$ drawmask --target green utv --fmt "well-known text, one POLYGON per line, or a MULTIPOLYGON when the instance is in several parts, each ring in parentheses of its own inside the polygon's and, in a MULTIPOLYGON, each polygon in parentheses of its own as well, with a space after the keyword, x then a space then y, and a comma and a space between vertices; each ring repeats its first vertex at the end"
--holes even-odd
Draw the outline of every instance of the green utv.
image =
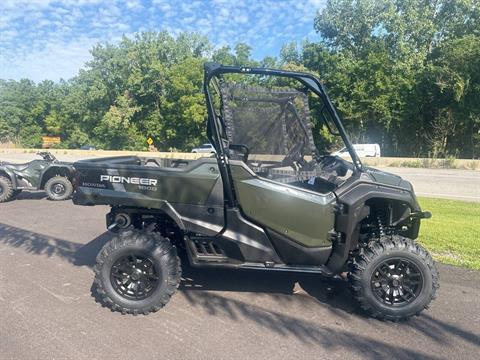
POLYGON ((58 161, 50 152, 40 152, 36 154, 42 157, 42 159, 36 159, 24 164, 17 164, 0 161, 0 203, 9 201, 14 199, 24 190, 44 190, 49 199, 56 201, 65 200, 69 198, 73 192, 72 180, 74 171, 71 163, 58 161))
POLYGON ((212 156, 195 160, 156 159, 128 156, 79 161, 74 164, 76 170, 74 203, 80 205, 111 205, 106 226, 117 233, 98 253, 95 269, 96 290, 104 305, 123 313, 147 314, 163 307, 175 292, 181 279, 181 265, 177 252, 186 252, 191 266, 316 273, 329 276, 347 275, 354 295, 364 310, 374 317, 396 321, 418 314, 430 304, 438 287, 438 273, 434 262, 426 250, 414 241, 418 236, 421 219, 430 217, 429 212, 422 212, 410 183, 397 176, 363 166, 347 136, 337 113, 320 81, 310 74, 260 68, 232 67, 209 63, 205 65, 204 91, 208 110, 207 134, 216 151, 212 156), (314 142, 310 117, 316 115, 330 133, 339 136, 349 151, 353 162, 321 153, 314 142))

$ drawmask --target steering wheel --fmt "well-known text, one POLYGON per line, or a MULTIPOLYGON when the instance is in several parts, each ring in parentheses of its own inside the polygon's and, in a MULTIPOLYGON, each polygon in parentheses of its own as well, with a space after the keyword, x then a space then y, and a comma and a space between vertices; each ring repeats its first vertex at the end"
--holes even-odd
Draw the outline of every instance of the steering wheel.
POLYGON ((321 158, 318 162, 322 170, 328 172, 334 172, 339 176, 345 176, 349 168, 350 168, 348 164, 342 159, 336 156, 328 155, 322 157, 321 158))
POLYGON ((323 170, 326 167, 331 167, 337 163, 337 159, 335 156, 329 155, 323 155, 318 162, 321 166, 323 170))

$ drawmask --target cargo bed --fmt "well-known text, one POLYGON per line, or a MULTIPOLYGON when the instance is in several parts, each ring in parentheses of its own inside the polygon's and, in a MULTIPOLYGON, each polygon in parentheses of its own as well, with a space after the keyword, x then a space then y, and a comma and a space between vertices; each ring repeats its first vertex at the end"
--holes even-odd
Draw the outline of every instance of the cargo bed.
POLYGON ((162 201, 173 203, 196 205, 204 205, 219 178, 218 164, 215 158, 203 158, 195 160, 146 158, 135 156, 120 156, 77 161, 74 165, 76 171, 74 203, 80 205, 112 205, 135 206, 151 208, 162 208, 162 201))

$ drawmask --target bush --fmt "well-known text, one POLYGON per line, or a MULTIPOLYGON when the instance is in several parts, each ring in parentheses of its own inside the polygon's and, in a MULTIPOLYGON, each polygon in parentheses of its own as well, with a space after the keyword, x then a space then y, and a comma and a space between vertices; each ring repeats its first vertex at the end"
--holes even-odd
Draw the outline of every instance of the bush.
POLYGON ((451 169, 452 168, 456 168, 455 162, 456 160, 457 159, 453 156, 447 156, 446 158, 439 161, 439 167, 451 169))
POLYGON ((27 126, 22 128, 19 133, 19 137, 21 140, 21 145, 26 148, 40 148, 42 144, 42 130, 40 126, 32 124, 33 125, 27 126))
POLYGON ((466 167, 468 169, 475 170, 480 167, 480 161, 476 160, 478 161, 473 160, 469 162, 466 167))
POLYGON ((405 160, 407 161, 403 161, 398 165, 401 167, 418 168, 422 167, 422 164, 420 160, 405 160))

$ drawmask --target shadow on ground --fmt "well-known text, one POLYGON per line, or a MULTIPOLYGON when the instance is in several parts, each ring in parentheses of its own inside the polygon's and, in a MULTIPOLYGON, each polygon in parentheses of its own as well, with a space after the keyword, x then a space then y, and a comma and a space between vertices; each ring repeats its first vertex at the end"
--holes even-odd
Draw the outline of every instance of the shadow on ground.
POLYGON ((43 191, 23 191, 16 197, 11 201, 24 200, 39 200, 43 199, 47 197, 45 192, 43 191))
MULTIPOLYGON (((309 274, 266 271, 219 269, 201 269, 191 267, 186 260, 182 258, 182 282, 179 288, 192 303, 197 295, 194 291, 218 291, 249 292, 276 295, 295 295, 299 297, 307 296, 299 290, 302 289, 311 297, 322 303, 333 307, 333 311, 338 313, 343 317, 347 314, 355 312, 360 314, 357 304, 353 301, 351 292, 346 281, 339 279, 326 278, 315 274, 309 274)), ((293 300, 293 296, 276 296, 277 301, 287 302, 293 300)))
MULTIPOLYGON (((185 264, 180 290, 191 306, 209 315, 226 317, 234 321, 249 321, 280 335, 294 338, 307 344, 316 344, 329 349, 348 349, 361 353, 368 358, 425 359, 437 359, 437 357, 409 347, 399 346, 362 335, 361 331, 346 331, 339 327, 324 326, 307 319, 286 314, 278 310, 292 302, 307 306, 326 306, 341 321, 360 320, 360 327, 367 326, 383 329, 394 334, 397 326, 413 330, 443 347, 459 339, 476 347, 480 342, 479 336, 458 326, 432 317, 428 312, 419 317, 396 326, 351 314, 357 312, 356 304, 352 300, 346 283, 338 280, 327 280, 312 275, 204 269, 195 269, 185 264), (235 292, 250 292, 264 294, 274 300, 277 305, 272 308, 267 308, 221 294, 228 291, 235 292), (296 282, 308 295, 298 294, 295 286, 296 282)), ((23 250, 32 254, 50 257, 57 256, 66 260, 76 266, 93 266, 97 255, 103 245, 111 238, 111 234, 105 233, 97 237, 85 245, 43 235, 0 223, 0 243, 23 250)), ((408 334, 409 339, 405 339, 405 344, 412 340, 408 334)))
MULTIPOLYGON (((48 198, 45 192, 46 191, 34 190, 30 191, 26 190, 28 191, 23 191, 12 200, 10 201, 27 200, 39 200, 46 199, 49 201, 56 201, 49 198, 48 198)), ((63 200, 63 201, 67 201, 68 199, 67 200, 63 200)))
POLYGON ((19 248, 29 253, 50 257, 57 256, 64 259, 77 266, 87 266, 92 267, 95 263, 96 256, 105 243, 111 238, 111 234, 106 232, 84 245, 61 239, 37 233, 0 223, 0 243, 17 248, 19 248))
MULTIPOLYGON (((269 273, 256 271, 215 269, 197 269, 190 266, 184 257, 182 257, 182 266, 183 274, 180 289, 186 293, 197 290, 270 293, 268 294, 293 294, 296 282, 311 296, 323 303, 329 304, 342 311, 348 313, 356 311, 356 305, 352 300, 347 284, 341 280, 321 278, 317 275, 294 273, 269 273)), ((79 244, 66 240, 40 234, 0 223, 0 242, 27 252, 48 257, 57 256, 64 259, 77 266, 84 266, 93 267, 97 255, 103 246, 112 236, 110 232, 105 232, 86 244, 79 244)))

